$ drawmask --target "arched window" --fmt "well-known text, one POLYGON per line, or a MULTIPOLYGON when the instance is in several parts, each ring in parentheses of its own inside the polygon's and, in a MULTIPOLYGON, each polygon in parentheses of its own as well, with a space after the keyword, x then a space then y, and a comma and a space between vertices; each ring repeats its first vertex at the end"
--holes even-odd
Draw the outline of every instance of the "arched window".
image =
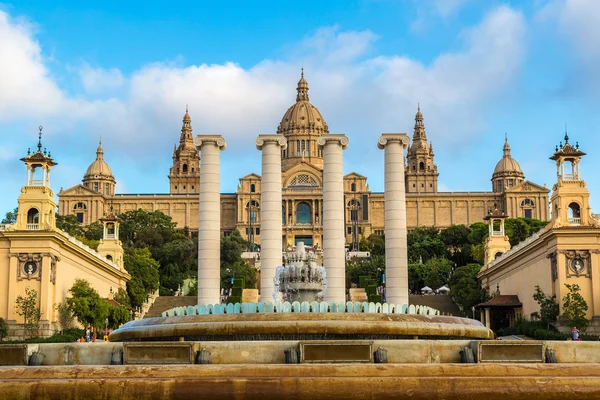
POLYGON ((534 202, 530 199, 524 199, 521 203, 521 207, 526 207, 526 206, 530 207, 534 207, 534 202))
POLYGON ((81 209, 85 210, 87 208, 85 204, 81 202, 76 203, 73 207, 74 211, 76 209, 81 209))
POLYGON ((420 162, 419 165, 419 169, 420 171, 424 171, 425 170, 425 166, 423 162, 420 162))
POLYGON ((285 208, 286 207, 282 206, 282 224, 286 225, 285 224, 286 222, 285 213, 285 208))
POLYGON ((297 140, 296 143, 296 154, 299 158, 300 154, 300 140, 297 140))
POLYGON ((183 168, 183 173, 186 174, 184 173, 188 173, 188 165, 186 164, 184 164, 182 170, 183 168))
POLYGON ((502 255, 504 253, 500 252, 498 252, 496 253, 494 258, 496 259, 502 255))
POLYGON ((110 195, 110 192, 109 185, 107 182, 105 185, 105 195, 110 195))
POLYGON ((39 222, 39 211, 35 208, 30 208, 27 214, 27 224, 38 224, 39 222))
POLYGON ((305 202, 303 202, 298 204, 296 212, 296 223, 299 224, 310 224, 311 222, 311 208, 309 204, 305 202))
POLYGON ((114 223, 107 223, 107 234, 110 235, 114 235, 115 233, 115 227, 114 223))
POLYGON ((579 204, 575 202, 573 202, 569 204, 568 209, 568 222, 572 224, 579 224, 581 223, 581 219, 580 208, 579 204))
POLYGON ((353 182, 351 185, 351 190, 352 192, 356 192, 356 183, 353 182))
POLYGON ((94 184, 94 191, 99 192, 99 184, 100 183, 96 182, 94 184))
POLYGON ((360 208, 360 202, 356 200, 352 199, 347 204, 348 208, 350 211, 350 220, 353 221, 358 221, 358 217, 360 208))
POLYGON ((113 261, 113 259, 111 255, 106 255, 106 258, 111 261, 113 261))
POLYGON ((259 205, 257 201, 253 200, 252 201, 247 203, 246 206, 247 212, 248 210, 249 220, 250 222, 255 223, 257 222, 257 217, 259 209, 259 205))
POLYGON ((250 191, 251 193, 255 193, 256 190, 255 185, 256 184, 251 184, 250 187, 250 191))
POLYGON ((308 186, 315 187, 319 185, 317 183, 311 176, 303 174, 295 177, 291 180, 288 186, 290 187, 297 186, 308 186))

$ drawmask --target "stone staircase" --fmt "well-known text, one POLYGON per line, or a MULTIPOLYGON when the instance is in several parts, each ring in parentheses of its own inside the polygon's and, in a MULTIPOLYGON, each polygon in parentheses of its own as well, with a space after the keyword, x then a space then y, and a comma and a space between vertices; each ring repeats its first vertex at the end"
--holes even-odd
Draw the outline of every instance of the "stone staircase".
POLYGON ((350 301, 355 302, 363 302, 368 301, 368 297, 364 288, 351 288, 350 290, 349 288, 350 301))
POLYGON ((160 317, 162 312, 166 311, 172 308, 177 307, 184 306, 184 307, 197 305, 197 296, 161 296, 157 297, 154 303, 150 308, 144 318, 160 317))
POLYGON ((448 295, 409 295, 409 304, 415 305, 419 305, 428 306, 435 309, 439 310, 443 314, 450 314, 454 316, 463 316, 463 315, 457 305, 452 301, 452 297, 448 295))

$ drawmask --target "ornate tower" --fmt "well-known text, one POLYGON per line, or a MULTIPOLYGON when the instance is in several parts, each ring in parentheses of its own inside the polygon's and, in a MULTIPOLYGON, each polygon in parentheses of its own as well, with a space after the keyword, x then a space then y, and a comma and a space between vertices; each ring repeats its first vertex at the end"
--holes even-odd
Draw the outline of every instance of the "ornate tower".
POLYGON ((495 205, 495 209, 490 211, 488 215, 483 218, 488 222, 489 228, 489 234, 484 247, 485 251, 484 260, 484 265, 488 264, 496 258, 507 251, 511 248, 508 237, 505 233, 504 225, 504 221, 508 216, 502 211, 498 210, 496 203, 495 205))
POLYGON ((503 149, 503 157, 496 165, 492 178, 493 192, 499 193, 503 192, 507 189, 518 185, 524 181, 525 177, 517 161, 511 157, 510 146, 508 143, 507 137, 505 137, 505 143, 503 149))
POLYGON ((104 153, 101 139, 96 152, 97 158, 88 168, 83 179, 83 186, 107 196, 113 196, 114 194, 116 181, 114 177, 111 169, 108 164, 104 160, 104 153))
POLYGON ((54 194, 50 187, 50 173, 51 167, 58 165, 52 159, 49 152, 42 148, 41 138, 43 129, 40 125, 39 130, 39 140, 37 146, 37 152, 33 153, 28 149, 27 156, 21 159, 27 166, 27 184, 21 188, 21 194, 18 198, 18 210, 16 222, 14 230, 50 230, 55 229, 56 225, 55 217, 56 209, 56 204, 54 200, 54 194))
POLYGON ((170 184, 170 194, 199 194, 199 186, 200 172, 199 167, 200 159, 197 151, 193 143, 191 119, 186 105, 186 112, 183 118, 179 146, 174 148, 173 157, 173 165, 170 170, 169 176, 170 184))
POLYGON ((287 149, 282 150, 282 171, 288 170, 292 166, 300 162, 305 161, 321 169, 323 168, 323 154, 317 143, 318 136, 329 133, 327 124, 318 109, 310 103, 308 93, 309 88, 302 69, 301 78, 298 83, 297 92, 296 103, 289 108, 283 117, 277 129, 277 134, 282 134, 286 137, 288 145, 287 149))
POLYGON ((596 226, 598 222, 591 216, 591 208, 589 204, 589 192, 586 186, 586 182, 581 178, 579 165, 581 157, 587 154, 580 151, 578 143, 573 147, 569 142, 569 138, 567 133, 565 133, 565 144, 560 143, 560 145, 556 147, 555 152, 550 159, 556 161, 558 181, 553 187, 553 192, 550 200, 552 207, 552 227, 558 227, 567 225, 576 226, 587 226, 591 225, 596 226))
POLYGON ((405 177, 406 193, 433 193, 437 192, 439 174, 436 166, 434 162, 434 153, 431 145, 427 143, 426 133, 423 121, 423 117, 419 105, 415 118, 414 132, 411 146, 408 151, 407 160, 408 166, 405 172, 405 177))
POLYGON ((119 227, 122 220, 117 217, 111 210, 107 215, 100 219, 104 227, 103 232, 103 236, 98 246, 97 251, 111 261, 118 265, 122 271, 124 270, 123 257, 123 252, 122 243, 119 239, 119 227))

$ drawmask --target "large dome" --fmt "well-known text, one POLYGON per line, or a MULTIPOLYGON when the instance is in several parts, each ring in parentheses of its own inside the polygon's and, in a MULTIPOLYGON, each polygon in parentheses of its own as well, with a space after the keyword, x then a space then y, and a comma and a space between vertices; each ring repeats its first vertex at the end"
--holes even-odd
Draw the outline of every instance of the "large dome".
POLYGON ((513 175, 522 176, 524 175, 518 162, 511 157, 510 151, 510 147, 507 140, 505 140, 504 149, 504 153, 503 157, 497 164, 494 171, 494 176, 502 174, 503 175, 513 175))
POLYGON ((305 134, 318 135, 329 133, 327 124, 318 109, 309 102, 308 90, 309 90, 307 82, 304 78, 303 71, 301 77, 298 83, 296 103, 289 108, 283 117, 276 132, 285 136, 300 134, 301 135, 305 134))
POLYGON ((89 166, 85 174, 84 179, 89 178, 98 178, 103 177, 114 178, 112 171, 108 164, 104 161, 103 157, 104 153, 101 142, 100 143, 96 153, 97 157, 95 161, 89 166))

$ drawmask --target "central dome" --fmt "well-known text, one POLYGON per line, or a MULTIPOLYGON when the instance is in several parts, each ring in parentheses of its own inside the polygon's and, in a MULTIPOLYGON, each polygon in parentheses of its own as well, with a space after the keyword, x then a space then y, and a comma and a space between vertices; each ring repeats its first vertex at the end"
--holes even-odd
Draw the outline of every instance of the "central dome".
POLYGON ((309 102, 308 90, 309 89, 302 70, 301 78, 298 83, 296 103, 289 108, 283 117, 276 132, 285 136, 296 135, 320 135, 329 133, 327 124, 318 109, 309 102))
POLYGON ((511 157, 510 151, 510 147, 507 140, 505 140, 503 151, 504 152, 503 157, 497 164, 494 171, 494 176, 503 174, 506 175, 511 175, 524 176, 520 166, 516 160, 511 157))
POLYGON ((97 157, 95 161, 89 166, 83 178, 92 178, 98 176, 113 178, 113 174, 111 169, 108 164, 104 161, 103 157, 104 153, 101 142, 100 142, 99 146, 97 150, 97 157))

